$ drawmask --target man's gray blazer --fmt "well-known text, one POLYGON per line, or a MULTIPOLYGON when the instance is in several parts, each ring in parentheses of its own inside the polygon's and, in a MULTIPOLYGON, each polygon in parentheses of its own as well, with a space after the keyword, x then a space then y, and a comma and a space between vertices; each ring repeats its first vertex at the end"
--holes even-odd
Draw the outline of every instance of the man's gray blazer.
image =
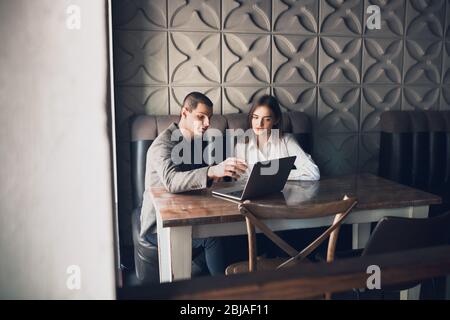
POLYGON ((178 193, 192 190, 205 189, 208 185, 208 179, 207 174, 209 166, 197 167, 193 164, 175 164, 171 157, 173 148, 180 142, 176 139, 172 140, 172 134, 179 129, 177 124, 173 123, 156 138, 147 152, 145 182, 145 190, 143 196, 143 203, 141 211, 141 230, 140 235, 144 240, 146 234, 156 232, 156 212, 152 200, 150 192, 150 188, 156 186, 164 186, 170 193, 178 193))

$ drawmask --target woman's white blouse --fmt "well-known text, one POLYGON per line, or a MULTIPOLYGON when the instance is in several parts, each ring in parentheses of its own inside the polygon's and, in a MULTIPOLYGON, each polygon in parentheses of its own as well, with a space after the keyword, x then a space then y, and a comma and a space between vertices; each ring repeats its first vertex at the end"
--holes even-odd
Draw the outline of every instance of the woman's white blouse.
POLYGON ((237 158, 245 160, 249 166, 246 174, 241 176, 240 180, 246 179, 251 171, 254 164, 260 161, 265 161, 290 156, 296 156, 295 165, 296 169, 291 170, 288 180, 320 180, 320 174, 319 169, 312 159, 310 155, 304 152, 292 134, 284 134, 281 138, 270 136, 265 146, 258 148, 255 135, 251 135, 249 139, 248 143, 243 142, 238 142, 235 149, 235 155, 237 158))

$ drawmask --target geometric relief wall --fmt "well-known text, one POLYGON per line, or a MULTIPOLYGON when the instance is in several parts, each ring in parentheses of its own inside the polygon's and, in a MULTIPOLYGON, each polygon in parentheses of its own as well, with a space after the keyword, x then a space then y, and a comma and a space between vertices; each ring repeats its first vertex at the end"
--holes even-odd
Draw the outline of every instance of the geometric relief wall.
MULTIPOLYGON (((379 116, 385 110, 450 109, 450 0, 245 0, 114 0, 113 5, 115 85, 116 95, 116 117, 120 150, 128 153, 129 131, 129 117, 135 114, 178 114, 181 101, 186 93, 195 89, 206 93, 214 103, 215 113, 247 112, 255 96, 265 93, 276 94, 284 110, 295 110, 307 113, 313 121, 316 135, 314 143, 314 156, 324 175, 377 171, 379 116), (381 30, 368 30, 364 24, 367 19, 366 8, 373 3, 381 8, 381 30)), ((119 153, 119 178, 127 178, 127 155, 119 153)))

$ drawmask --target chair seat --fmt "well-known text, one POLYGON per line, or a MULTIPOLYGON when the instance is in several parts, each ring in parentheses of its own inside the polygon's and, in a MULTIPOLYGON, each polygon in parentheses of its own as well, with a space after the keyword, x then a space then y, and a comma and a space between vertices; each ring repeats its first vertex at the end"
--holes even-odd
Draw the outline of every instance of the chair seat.
MULTIPOLYGON (((257 261, 256 268, 257 271, 266 271, 275 270, 281 264, 288 260, 288 258, 272 258, 270 259, 262 257, 257 257, 257 261)), ((224 274, 229 275, 247 273, 249 272, 249 261, 242 261, 233 264, 227 267, 224 274)), ((307 259, 302 260, 294 260, 285 267, 290 267, 301 264, 311 262, 307 259)))

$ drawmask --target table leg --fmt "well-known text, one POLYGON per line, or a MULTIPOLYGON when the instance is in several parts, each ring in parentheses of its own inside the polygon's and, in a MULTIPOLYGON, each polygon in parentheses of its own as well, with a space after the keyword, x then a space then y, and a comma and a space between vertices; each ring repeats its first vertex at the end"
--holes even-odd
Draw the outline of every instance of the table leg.
POLYGON ((371 223, 361 223, 357 224, 353 224, 352 227, 352 247, 353 249, 357 249, 364 248, 370 236, 371 228, 371 223))
POLYGON ((410 289, 400 291, 400 300, 419 300, 420 298, 421 285, 420 284, 410 289))
POLYGON ((418 206, 416 207, 411 207, 410 210, 411 210, 410 217, 413 218, 428 218, 429 208, 429 206, 418 206))
POLYGON ((446 279, 446 285, 445 296, 445 300, 450 300, 450 276, 447 276, 446 279))
MULTIPOLYGON (((400 299, 403 300, 420 300, 421 284, 420 284, 416 286, 407 290, 404 290, 400 292, 400 299)), ((418 206, 416 207, 411 207, 410 210, 410 217, 413 218, 427 218, 428 216, 429 210, 429 206, 418 206)))
POLYGON ((158 250, 159 260, 160 282, 170 282, 183 279, 191 279, 192 257, 192 226, 184 226, 180 227, 158 228, 158 250))

